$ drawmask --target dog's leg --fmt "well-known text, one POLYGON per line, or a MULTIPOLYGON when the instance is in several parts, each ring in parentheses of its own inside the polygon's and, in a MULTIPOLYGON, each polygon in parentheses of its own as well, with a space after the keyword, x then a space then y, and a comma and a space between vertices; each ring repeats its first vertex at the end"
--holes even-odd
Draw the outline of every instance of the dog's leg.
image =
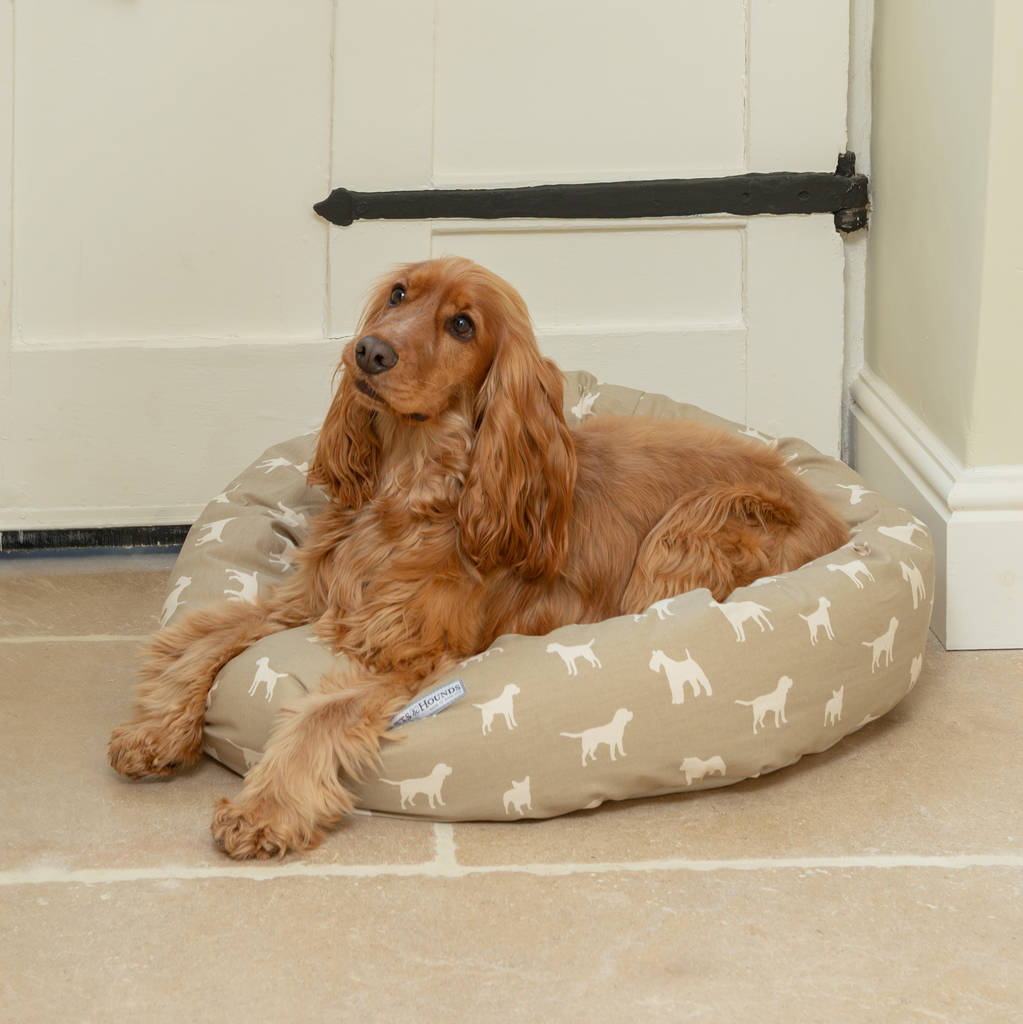
POLYGON ((136 695, 134 717, 113 730, 109 743, 109 763, 121 774, 131 778, 167 775, 177 767, 194 763, 200 752, 207 694, 217 673, 230 659, 266 635, 301 624, 305 618, 297 606, 260 602, 256 604, 224 602, 194 611, 180 622, 157 633, 151 641, 136 695))
POLYGON ((725 485, 714 485, 685 495, 672 506, 644 539, 639 549, 631 577, 623 593, 621 613, 639 613, 656 601, 703 587, 710 590, 715 600, 722 601, 738 586, 747 584, 776 568, 780 538, 777 532, 784 528, 786 510, 777 497, 725 485))
POLYGON ((351 677, 326 677, 319 690, 284 709, 262 759, 247 775, 242 791, 234 801, 223 800, 218 804, 211 827, 215 842, 226 853, 237 859, 283 856, 288 850, 303 850, 317 845, 326 831, 354 807, 353 798, 340 779, 342 774, 358 779, 378 761, 380 740, 393 717, 426 682, 399 678, 369 677, 355 666, 351 677))

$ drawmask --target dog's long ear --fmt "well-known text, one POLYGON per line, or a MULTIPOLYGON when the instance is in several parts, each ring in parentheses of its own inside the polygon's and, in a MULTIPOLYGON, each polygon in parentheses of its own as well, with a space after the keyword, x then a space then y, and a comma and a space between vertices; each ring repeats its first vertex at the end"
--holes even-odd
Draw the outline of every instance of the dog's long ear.
POLYGON ((472 442, 470 467, 460 502, 459 516, 463 549, 482 571, 507 565, 530 579, 551 578, 564 568, 568 552, 569 529, 576 472, 575 448, 562 411, 563 380, 555 364, 540 355, 523 300, 510 289, 501 297, 497 353, 476 400, 476 432, 472 442))
POLYGON ((307 475, 309 484, 325 486, 333 499, 343 506, 357 508, 372 496, 376 483, 380 444, 373 421, 374 413, 353 399, 354 385, 349 374, 340 369, 341 378, 321 429, 314 456, 307 475))

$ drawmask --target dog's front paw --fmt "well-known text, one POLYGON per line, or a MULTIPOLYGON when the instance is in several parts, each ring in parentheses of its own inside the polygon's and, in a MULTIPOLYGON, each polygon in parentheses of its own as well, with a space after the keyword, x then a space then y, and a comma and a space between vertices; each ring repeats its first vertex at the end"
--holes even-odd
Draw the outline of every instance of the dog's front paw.
POLYGON ((282 858, 289 851, 299 851, 315 847, 323 836, 318 829, 300 827, 297 823, 286 821, 288 816, 281 807, 270 801, 257 801, 250 804, 242 802, 234 803, 225 799, 218 802, 211 826, 214 841, 223 852, 236 859, 253 859, 282 858))
POLYGON ((114 728, 108 746, 108 755, 111 766, 122 775, 132 779, 166 776, 182 765, 193 763, 197 755, 199 743, 195 736, 180 734, 174 730, 152 722, 128 722, 114 728))

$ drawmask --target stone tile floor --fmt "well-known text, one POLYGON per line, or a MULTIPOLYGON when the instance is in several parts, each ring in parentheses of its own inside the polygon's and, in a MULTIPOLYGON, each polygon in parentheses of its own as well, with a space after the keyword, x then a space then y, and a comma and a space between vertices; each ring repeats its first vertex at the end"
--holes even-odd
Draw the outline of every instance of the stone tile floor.
POLYGON ((310 855, 273 864, 235 865, 214 850, 207 829, 212 802, 238 789, 239 779, 209 759, 168 783, 123 782, 105 764, 107 733, 129 710, 134 671, 144 637, 155 626, 172 555, 0 558, 0 761, 4 803, 0 823, 0 1019, 16 1022, 101 1021, 127 1016, 147 1021, 757 1021, 1023 1021, 1023 652, 945 652, 932 637, 920 683, 895 711, 831 749, 781 772, 720 790, 612 805, 546 822, 441 824, 359 814, 310 855))

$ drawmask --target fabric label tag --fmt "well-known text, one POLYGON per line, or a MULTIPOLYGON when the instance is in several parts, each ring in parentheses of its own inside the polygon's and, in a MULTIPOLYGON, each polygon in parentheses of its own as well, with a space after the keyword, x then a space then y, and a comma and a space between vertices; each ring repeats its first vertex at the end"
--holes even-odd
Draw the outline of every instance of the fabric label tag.
POLYGON ((467 694, 465 687, 459 678, 421 695, 393 718, 387 730, 394 729, 420 719, 436 715, 467 694))

